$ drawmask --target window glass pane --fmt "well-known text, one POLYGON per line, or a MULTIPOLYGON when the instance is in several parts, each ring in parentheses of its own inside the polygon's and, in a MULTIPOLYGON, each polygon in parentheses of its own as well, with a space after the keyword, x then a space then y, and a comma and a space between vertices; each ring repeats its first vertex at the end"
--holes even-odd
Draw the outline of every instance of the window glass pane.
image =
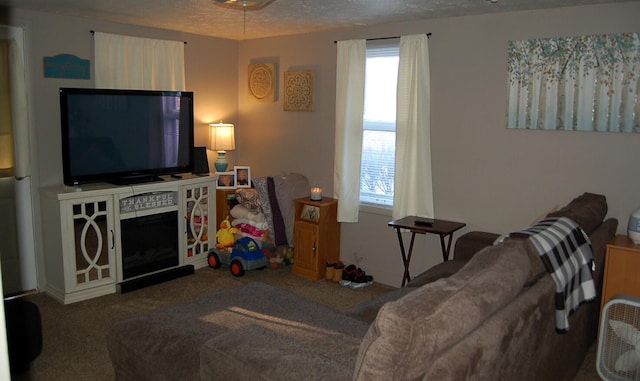
POLYGON ((383 57, 367 58, 366 66, 365 83, 364 119, 370 121, 381 121, 395 123, 396 109, 397 78, 398 56, 393 57, 383 57))
POLYGON ((360 183, 360 198, 362 202, 386 205, 392 205, 393 201, 395 162, 395 131, 377 131, 365 130, 363 133, 363 144, 361 168, 360 183))
POLYGON ((379 48, 368 48, 365 79, 364 120, 364 125, 360 185, 360 201, 364 203, 386 206, 393 206, 395 159, 395 132, 396 110, 397 76, 399 53, 398 46, 379 48))

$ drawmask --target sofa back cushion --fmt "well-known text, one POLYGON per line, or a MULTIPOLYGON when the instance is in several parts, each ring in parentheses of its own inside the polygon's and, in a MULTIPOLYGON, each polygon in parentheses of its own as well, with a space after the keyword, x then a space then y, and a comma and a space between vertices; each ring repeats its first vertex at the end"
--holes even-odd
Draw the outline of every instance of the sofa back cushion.
POLYGON ((359 351, 353 380, 383 379, 387 380, 404 379, 419 379, 427 370, 431 362, 483 322, 486 318, 506 304, 519 294, 530 273, 530 263, 522 241, 512 240, 501 245, 487 247, 475 255, 462 269, 452 276, 423 286, 396 301, 384 305, 362 341, 359 351))
POLYGON ((579 225, 587 234, 591 234, 602 222, 607 214, 608 208, 605 196, 591 193, 584 193, 574 199, 562 209, 548 214, 548 217, 566 217, 571 219, 579 225))

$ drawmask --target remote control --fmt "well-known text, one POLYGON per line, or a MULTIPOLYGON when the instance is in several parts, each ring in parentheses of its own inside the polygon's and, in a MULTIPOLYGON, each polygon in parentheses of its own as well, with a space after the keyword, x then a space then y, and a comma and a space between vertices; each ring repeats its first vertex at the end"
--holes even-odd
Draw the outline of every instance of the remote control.
POLYGON ((414 222, 415 225, 424 226, 432 226, 433 224, 433 220, 429 219, 416 219, 414 222))

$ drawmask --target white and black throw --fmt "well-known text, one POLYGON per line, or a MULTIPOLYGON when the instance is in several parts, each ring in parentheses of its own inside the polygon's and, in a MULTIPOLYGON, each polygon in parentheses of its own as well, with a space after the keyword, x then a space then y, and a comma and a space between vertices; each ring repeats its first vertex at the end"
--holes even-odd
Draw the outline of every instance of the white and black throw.
POLYGON ((568 316, 583 303, 594 299, 596 295, 595 287, 592 275, 593 265, 593 253, 591 243, 585 232, 571 219, 564 217, 551 217, 543 220, 531 227, 521 231, 509 234, 510 237, 521 237, 526 236, 531 241, 538 252, 546 268, 556 285, 555 311, 556 317, 556 328, 558 332, 568 332, 569 328, 568 316))

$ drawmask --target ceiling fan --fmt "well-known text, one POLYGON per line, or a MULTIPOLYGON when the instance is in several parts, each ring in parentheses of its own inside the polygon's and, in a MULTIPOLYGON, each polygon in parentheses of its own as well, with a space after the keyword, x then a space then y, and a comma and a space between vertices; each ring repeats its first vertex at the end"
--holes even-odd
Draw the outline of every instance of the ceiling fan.
POLYGON ((262 9, 274 1, 275 0, 213 0, 215 5, 223 7, 232 9, 245 10, 258 10, 262 9))

